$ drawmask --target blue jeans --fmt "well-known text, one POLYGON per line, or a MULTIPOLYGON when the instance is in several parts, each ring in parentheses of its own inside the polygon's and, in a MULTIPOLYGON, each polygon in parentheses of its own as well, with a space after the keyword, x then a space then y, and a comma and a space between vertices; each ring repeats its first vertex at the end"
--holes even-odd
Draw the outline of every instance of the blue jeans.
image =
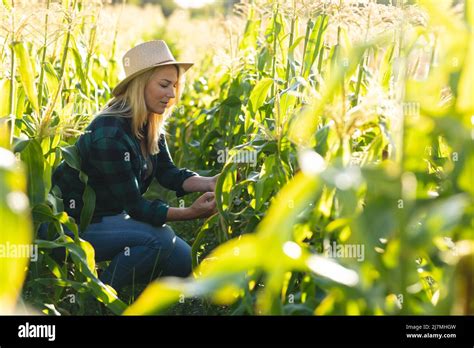
MULTIPOLYGON (((121 214, 103 217, 101 222, 90 224, 80 236, 94 247, 96 262, 111 261, 110 265, 98 276, 102 281, 118 290, 125 285, 141 283, 147 284, 156 278, 162 276, 169 276, 186 277, 192 273, 191 247, 180 238, 176 236, 174 232, 169 226, 155 227, 149 224, 132 219, 124 211, 121 214)), ((40 226, 38 238, 47 239, 47 222, 40 226)), ((64 248, 58 248, 53 250, 55 257, 64 257, 64 248)), ((63 225, 65 233, 72 237, 73 233, 63 225)))

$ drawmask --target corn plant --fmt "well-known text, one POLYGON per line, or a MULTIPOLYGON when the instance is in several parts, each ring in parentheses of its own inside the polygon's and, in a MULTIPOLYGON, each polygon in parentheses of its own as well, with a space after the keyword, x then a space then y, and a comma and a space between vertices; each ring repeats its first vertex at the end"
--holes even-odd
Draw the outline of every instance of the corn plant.
POLYGON ((148 314, 160 312, 184 296, 205 296, 217 303, 229 305, 233 314, 423 314, 473 313, 473 298, 468 294, 473 261, 472 224, 472 194, 468 180, 472 171, 472 145, 469 120, 473 108, 467 95, 473 91, 467 76, 471 72, 472 20, 469 3, 460 8, 447 1, 442 4, 421 1, 418 6, 405 5, 391 6, 344 1, 308 3, 302 2, 253 1, 241 9, 247 18, 244 34, 238 43, 239 54, 234 54, 236 44, 231 41, 228 67, 217 66, 211 75, 220 78, 195 81, 195 88, 221 86, 212 104, 191 108, 185 131, 179 131, 181 156, 220 170, 216 151, 231 147, 216 189, 219 214, 205 222, 194 243, 195 278, 184 281, 164 280, 151 285, 125 314, 148 314), (336 245, 364 246, 363 260, 334 258, 326 252, 336 245), (257 166, 236 161, 240 154, 249 148, 257 153, 257 166), (217 247, 206 238, 210 233, 222 244, 217 247))
MULTIPOLYGON (((227 26, 228 46, 210 51, 195 68, 179 106, 168 122, 169 143, 175 162, 206 175, 221 173, 216 188, 218 213, 201 224, 193 224, 193 278, 156 280, 128 309, 114 290, 98 281, 93 247, 79 238, 93 210, 94 193, 86 188, 83 198, 86 203, 79 227, 63 210, 60 193, 51 187, 51 173, 62 159, 80 172, 80 161, 72 146, 90 118, 104 105, 118 79, 118 47, 130 45, 119 42, 118 21, 113 31, 98 26, 106 11, 100 1, 64 0, 60 2, 44 1, 28 12, 21 1, 4 0, 1 8, 0 99, 2 165, 0 212, 7 227, 0 240, 28 243, 33 239, 40 248, 39 261, 30 264, 21 298, 48 314, 89 313, 89 297, 104 303, 115 314, 160 314, 185 297, 202 297, 234 314, 314 314, 318 315, 411 314, 473 314, 474 304, 471 288, 474 262, 472 169, 474 164, 472 140, 472 1, 398 1, 386 6, 373 1, 248 0, 236 6, 236 16, 227 26), (60 235, 53 242, 36 239, 36 231, 41 222, 50 222, 50 233, 60 235), (65 246, 68 260, 62 264, 53 259, 49 250, 65 246), (107 30, 113 34, 110 47, 103 48, 98 35, 107 30), (75 293, 79 310, 65 302, 75 293), (22 163, 22 170, 13 166, 13 152, 22 163), (64 235, 63 224, 74 232, 75 239, 64 235), (31 225, 24 207, 28 201, 33 218, 31 225), (22 206, 12 205, 12 197, 21 197, 22 206), (11 234, 16 225, 20 233, 11 234)), ((6 260, 7 273, 1 272, 2 284, 11 281, 14 287, 0 289, 1 311, 12 312, 25 275, 15 271, 26 266, 26 259, 6 260)), ((191 204, 193 195, 180 200, 166 196, 172 205, 191 204)), ((164 35, 165 28, 143 35, 148 39, 164 35)), ((87 176, 81 172, 81 180, 87 185, 87 176)))
MULTIPOLYGON (((94 23, 101 14, 101 2, 89 3, 75 0, 55 3, 48 0, 43 4, 36 4, 36 13, 26 11, 23 4, 3 0, 1 37, 4 43, 0 58, 3 68, 0 74, 1 96, 1 115, 3 124, 9 126, 7 147, 11 147, 24 164, 27 175, 27 190, 35 231, 41 223, 50 222, 50 235, 58 233, 59 237, 53 241, 35 240, 41 251, 38 262, 31 265, 29 275, 24 288, 24 298, 37 300, 38 308, 47 313, 57 313, 55 305, 65 298, 68 289, 73 289, 82 297, 90 294, 118 314, 124 310, 125 304, 118 299, 115 291, 98 280, 93 249, 90 244, 80 239, 78 232, 84 230, 92 215, 95 194, 88 186, 84 193, 85 209, 81 212, 85 222, 78 226, 63 210, 60 194, 51 187, 51 173, 63 158, 74 168, 81 170, 78 156, 70 146, 81 133, 90 117, 101 107, 110 96, 110 86, 116 85, 117 77, 114 49, 108 58, 98 51, 96 36, 97 28, 94 23), (64 247, 73 264, 60 264, 51 257, 49 249, 64 247), (75 233, 75 239, 65 236, 61 223, 75 233), (44 303, 53 303, 52 307, 45 307, 44 303)), ((81 172, 81 180, 87 184, 87 175, 81 172)), ((84 310, 80 299, 76 303, 84 310)))

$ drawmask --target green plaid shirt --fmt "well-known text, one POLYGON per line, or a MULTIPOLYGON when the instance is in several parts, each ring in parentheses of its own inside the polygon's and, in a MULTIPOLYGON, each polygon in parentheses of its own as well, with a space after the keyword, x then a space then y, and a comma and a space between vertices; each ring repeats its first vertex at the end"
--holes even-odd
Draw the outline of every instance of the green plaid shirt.
MULTIPOLYGON (((153 167, 152 174, 147 177, 147 162, 142 153, 138 139, 132 135, 130 124, 132 119, 118 116, 102 115, 95 118, 86 129, 86 133, 80 136, 75 145, 79 152, 81 159, 81 168, 88 176, 88 183, 95 192, 96 196, 96 202, 92 222, 99 222, 103 216, 115 215, 125 211, 134 219, 148 223, 154 226, 162 226, 165 222, 169 206, 162 200, 149 201, 142 197, 147 190, 154 176, 163 187, 176 191, 178 198, 186 193, 182 187, 184 181, 188 178, 197 174, 186 169, 179 169, 174 165, 169 152, 164 134, 159 139, 159 154, 150 156, 153 167)), ((72 168, 63 161, 53 173, 52 184, 58 186, 61 191, 65 211, 78 222, 83 205, 82 196, 84 189, 84 184, 80 181, 78 171, 72 168)))

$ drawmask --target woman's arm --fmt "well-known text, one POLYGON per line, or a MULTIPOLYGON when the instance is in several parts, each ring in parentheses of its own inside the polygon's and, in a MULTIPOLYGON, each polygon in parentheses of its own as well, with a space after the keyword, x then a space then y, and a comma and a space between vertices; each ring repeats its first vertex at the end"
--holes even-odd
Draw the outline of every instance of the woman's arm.
POLYGON ((165 136, 163 134, 160 136, 159 145, 160 151, 156 158, 156 172, 155 176, 160 185, 168 189, 175 191, 177 196, 180 197, 188 193, 183 188, 183 182, 190 177, 199 175, 185 168, 180 169, 176 167, 170 155, 165 136))
POLYGON ((186 192, 214 192, 216 183, 219 175, 217 175, 212 177, 194 176, 187 178, 183 183, 183 190, 186 192))
POLYGON ((168 210, 167 214, 166 221, 178 221, 189 220, 194 219, 194 218, 191 211, 190 212, 190 208, 179 208, 169 207, 168 210))
POLYGON ((213 192, 219 175, 211 177, 203 177, 185 168, 180 169, 176 167, 170 155, 165 136, 161 135, 159 142, 160 153, 157 156, 157 164, 156 177, 158 181, 163 187, 176 191, 178 197, 180 197, 187 193, 196 192, 213 192))

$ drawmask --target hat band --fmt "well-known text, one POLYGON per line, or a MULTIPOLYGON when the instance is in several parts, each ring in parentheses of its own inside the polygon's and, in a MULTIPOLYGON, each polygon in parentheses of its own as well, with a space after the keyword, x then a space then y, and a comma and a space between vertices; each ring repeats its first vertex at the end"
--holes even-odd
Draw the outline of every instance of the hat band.
POLYGON ((170 60, 172 59, 164 61, 157 63, 160 64, 161 64, 176 61, 174 60, 170 60))
MULTIPOLYGON (((169 59, 169 60, 158 62, 160 63, 156 63, 148 67, 149 68, 155 67, 156 66, 160 66, 158 65, 163 64, 171 62, 176 62, 177 64, 176 60, 169 59)), ((146 67, 141 69, 140 69, 134 72, 129 74, 130 75, 126 75, 128 76, 132 75, 144 69, 148 69, 146 67)))

